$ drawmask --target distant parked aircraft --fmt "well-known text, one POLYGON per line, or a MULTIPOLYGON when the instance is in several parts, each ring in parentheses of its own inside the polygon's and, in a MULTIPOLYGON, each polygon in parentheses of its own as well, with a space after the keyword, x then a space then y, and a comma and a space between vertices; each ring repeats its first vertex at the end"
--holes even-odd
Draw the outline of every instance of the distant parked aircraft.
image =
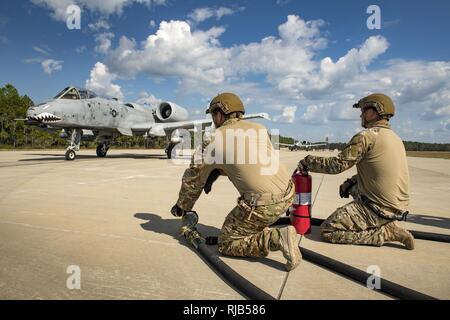
POLYGON ((314 147, 328 145, 328 143, 315 143, 313 144, 309 142, 305 141, 301 142, 296 140, 293 144, 278 143, 279 146, 282 147, 289 147, 287 148, 291 151, 295 151, 300 150, 303 148, 306 150, 308 150, 314 147))

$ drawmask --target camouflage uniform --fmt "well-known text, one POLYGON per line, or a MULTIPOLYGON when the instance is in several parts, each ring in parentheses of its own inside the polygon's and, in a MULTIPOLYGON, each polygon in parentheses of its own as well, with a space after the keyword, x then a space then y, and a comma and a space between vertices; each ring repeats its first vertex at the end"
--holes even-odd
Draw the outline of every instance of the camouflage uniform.
MULTIPOLYGON (((214 139, 203 143, 202 147, 195 151, 190 166, 184 173, 177 203, 179 207, 186 211, 190 211, 201 194, 208 178, 213 170, 219 170, 221 174, 227 176, 238 190, 241 196, 237 199, 237 206, 227 215, 221 230, 218 241, 218 250, 223 254, 231 256, 266 256, 271 251, 280 250, 280 234, 278 229, 267 228, 273 223, 286 211, 294 199, 295 193, 291 179, 284 167, 281 163, 276 174, 264 176, 259 173, 260 164, 214 164, 208 164, 204 160, 199 162, 194 160, 205 156, 203 151, 215 143, 214 139), (254 199, 249 198, 248 195, 255 195, 254 199)), ((229 118, 216 130, 237 129, 265 129, 264 126, 237 118, 229 118)), ((268 135, 266 135, 267 149, 274 151, 268 135)), ((250 142, 259 145, 261 141, 254 141, 250 142)))
POLYGON ((374 213, 371 209, 366 206, 361 199, 357 184, 351 188, 350 193, 355 200, 337 209, 320 227, 322 238, 327 241, 332 243, 353 244, 361 244, 379 246, 383 245, 385 238, 390 238, 389 234, 389 229, 384 228, 387 223, 394 223, 392 220, 383 218, 374 213))
POLYGON ((355 244, 362 244, 380 246, 385 242, 395 238, 389 225, 394 223, 393 216, 405 211, 409 201, 409 178, 404 147, 400 139, 391 131, 387 120, 379 120, 373 127, 364 130, 355 135, 344 149, 335 157, 326 157, 308 156, 300 162, 306 166, 309 171, 330 174, 338 174, 357 164, 358 174, 350 179, 355 183, 349 193, 355 200, 337 209, 321 226, 321 234, 324 240, 334 243, 355 244), (368 207, 368 200, 373 208, 368 207), (374 212, 373 207, 378 213, 374 212))
POLYGON ((272 229, 267 227, 278 220, 279 216, 284 213, 292 204, 295 194, 291 192, 291 196, 287 200, 269 205, 256 206, 253 210, 251 206, 239 197, 237 205, 227 216, 221 230, 219 237, 219 252, 226 255, 233 256, 252 256, 256 257, 260 256, 264 257, 268 255, 269 251, 275 251, 280 249, 279 244, 279 236, 278 229, 272 229))

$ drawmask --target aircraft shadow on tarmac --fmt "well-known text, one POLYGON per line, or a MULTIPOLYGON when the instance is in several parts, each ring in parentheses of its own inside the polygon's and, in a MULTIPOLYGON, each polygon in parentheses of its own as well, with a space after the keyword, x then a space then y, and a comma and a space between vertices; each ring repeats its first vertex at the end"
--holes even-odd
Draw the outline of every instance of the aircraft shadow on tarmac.
MULTIPOLYGON (((178 240, 180 244, 193 249, 180 234, 179 231, 181 224, 181 219, 162 219, 159 215, 152 213, 136 213, 134 216, 139 219, 147 221, 141 224, 141 227, 145 230, 169 235, 178 240)), ((255 258, 251 257, 236 257, 222 256, 228 259, 245 260, 254 263, 261 263, 273 268, 283 271, 285 271, 284 265, 280 262, 268 258, 262 257, 255 258)), ((200 233, 203 237, 210 236, 217 236, 220 232, 219 228, 198 223, 197 228, 200 233)), ((210 248, 217 253, 217 255, 221 256, 217 250, 217 246, 210 245, 210 248)))
MULTIPOLYGON (((132 159, 158 159, 167 160, 167 156, 164 154, 140 154, 125 153, 121 154, 115 154, 109 155, 101 159, 119 159, 123 158, 132 159)), ((54 160, 58 161, 65 160, 64 154, 57 153, 59 154, 25 154, 27 155, 42 156, 46 156, 41 158, 23 159, 18 160, 20 161, 43 161, 54 160)), ((89 155, 78 154, 76 159, 96 159, 98 158, 95 154, 89 155)))

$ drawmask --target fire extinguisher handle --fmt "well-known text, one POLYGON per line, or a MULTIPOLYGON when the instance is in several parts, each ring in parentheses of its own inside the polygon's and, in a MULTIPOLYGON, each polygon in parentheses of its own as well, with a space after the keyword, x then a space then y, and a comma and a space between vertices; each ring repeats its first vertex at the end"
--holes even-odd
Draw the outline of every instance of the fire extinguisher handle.
POLYGON ((307 176, 308 174, 309 176, 309 173, 307 169, 302 169, 301 171, 298 167, 293 171, 292 176, 298 175, 298 174, 307 176))

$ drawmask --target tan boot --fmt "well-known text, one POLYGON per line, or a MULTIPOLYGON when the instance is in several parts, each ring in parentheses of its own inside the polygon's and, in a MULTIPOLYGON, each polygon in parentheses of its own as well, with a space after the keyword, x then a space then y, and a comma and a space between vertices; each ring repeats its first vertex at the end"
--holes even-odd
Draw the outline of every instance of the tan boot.
POLYGON ((396 241, 400 242, 405 245, 407 249, 412 250, 414 249, 414 239, 411 233, 408 231, 402 228, 398 227, 395 223, 396 222, 392 222, 385 225, 384 240, 388 242, 391 241, 396 241))
POLYGON ((287 260, 285 267, 288 271, 292 270, 298 266, 302 258, 300 250, 298 246, 298 240, 296 231, 293 226, 288 226, 279 229, 280 233, 280 250, 282 251, 283 255, 287 260))

